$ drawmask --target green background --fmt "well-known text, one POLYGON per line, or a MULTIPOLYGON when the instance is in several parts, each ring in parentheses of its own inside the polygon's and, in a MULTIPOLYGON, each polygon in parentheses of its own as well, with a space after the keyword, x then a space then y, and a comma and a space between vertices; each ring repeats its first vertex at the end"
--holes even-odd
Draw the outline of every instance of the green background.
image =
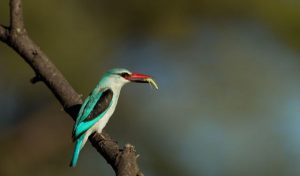
MULTIPOLYGON (((129 142, 135 146, 140 156, 139 161, 141 169, 145 175, 153 175, 254 176, 298 176, 300 172, 300 94, 300 34, 300 1, 294 0, 251 0, 238 1, 232 0, 189 0, 157 1, 133 0, 91 1, 28 0, 23 2, 25 23, 30 36, 51 59, 77 91, 86 97, 106 70, 116 67, 123 67, 133 71, 152 75, 159 84, 159 91, 152 90, 148 85, 132 84, 124 87, 115 113, 105 129, 122 145, 129 142)), ((44 84, 31 85, 29 81, 34 75, 33 71, 16 53, 3 43, 0 43, 0 175, 6 176, 27 175, 33 176, 62 175, 114 175, 112 169, 88 142, 80 155, 78 165, 74 170, 68 167, 73 148, 71 137, 73 121, 63 111, 60 105, 44 84)), ((8 0, 1 0, 0 5, 0 23, 7 26, 9 21, 8 0)))

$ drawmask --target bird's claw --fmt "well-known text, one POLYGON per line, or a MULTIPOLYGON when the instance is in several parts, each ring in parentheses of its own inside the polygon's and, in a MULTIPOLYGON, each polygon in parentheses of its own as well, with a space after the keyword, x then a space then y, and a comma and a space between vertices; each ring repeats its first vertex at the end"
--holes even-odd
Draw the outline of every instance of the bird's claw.
POLYGON ((112 138, 107 139, 102 133, 100 135, 102 139, 101 142, 101 143, 108 142, 112 142, 117 143, 117 141, 115 140, 110 139, 112 138))

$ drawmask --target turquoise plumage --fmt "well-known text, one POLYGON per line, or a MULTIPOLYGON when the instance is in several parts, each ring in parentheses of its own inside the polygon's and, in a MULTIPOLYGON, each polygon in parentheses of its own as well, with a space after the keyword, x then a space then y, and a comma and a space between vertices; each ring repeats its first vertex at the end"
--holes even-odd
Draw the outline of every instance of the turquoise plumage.
POLYGON ((84 121, 92 111, 95 106, 97 102, 100 98, 102 94, 102 92, 93 92, 91 95, 86 98, 80 110, 79 114, 77 118, 78 119, 75 124, 73 134, 73 138, 75 139, 79 137, 80 135, 81 134, 87 130, 97 122, 102 117, 105 112, 105 111, 98 115, 98 117, 91 121, 87 121, 87 122, 84 121))
POLYGON ((96 132, 101 133, 114 111, 119 97, 120 91, 123 85, 130 82, 148 83, 152 85, 157 89, 157 86, 153 79, 149 76, 135 73, 132 73, 125 69, 113 69, 106 72, 94 89, 90 94, 84 101, 79 111, 76 121, 74 125, 72 137, 75 142, 75 145, 73 155, 70 164, 71 167, 75 167, 77 163, 80 151, 86 142, 88 138, 92 133, 96 132))
POLYGON ((83 140, 84 136, 83 135, 77 139, 75 143, 75 147, 74 149, 73 156, 70 163, 70 167, 75 167, 77 163, 79 155, 81 148, 81 147, 83 140))
MULTIPOLYGON (((76 166, 78 158, 81 148, 82 148, 85 137, 84 133, 97 123, 106 113, 107 109, 99 114, 94 118, 92 120, 86 121, 85 121, 89 116, 95 107, 97 103, 103 94, 103 92, 107 90, 108 89, 103 89, 100 91, 93 91, 85 100, 79 112, 76 122, 74 126, 73 133, 72 137, 75 142, 75 146, 72 159, 70 165, 72 167, 76 166)), ((110 106, 112 102, 112 100, 109 105, 110 106)))

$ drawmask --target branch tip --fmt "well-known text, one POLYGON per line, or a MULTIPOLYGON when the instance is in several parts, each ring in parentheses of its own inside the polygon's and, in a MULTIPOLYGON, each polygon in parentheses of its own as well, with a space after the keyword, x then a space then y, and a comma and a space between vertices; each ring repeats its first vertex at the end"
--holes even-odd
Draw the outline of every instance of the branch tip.
POLYGON ((9 35, 9 28, 6 26, 0 24, 0 40, 4 42, 6 42, 9 35))
POLYGON ((10 0, 10 25, 12 29, 13 30, 19 32, 24 31, 24 27, 23 14, 22 4, 22 0, 10 0))
POLYGON ((36 84, 38 82, 42 81, 42 77, 38 74, 37 75, 30 79, 30 81, 32 84, 36 84))
POLYGON ((137 174, 137 176, 144 176, 144 175, 140 170, 137 174))

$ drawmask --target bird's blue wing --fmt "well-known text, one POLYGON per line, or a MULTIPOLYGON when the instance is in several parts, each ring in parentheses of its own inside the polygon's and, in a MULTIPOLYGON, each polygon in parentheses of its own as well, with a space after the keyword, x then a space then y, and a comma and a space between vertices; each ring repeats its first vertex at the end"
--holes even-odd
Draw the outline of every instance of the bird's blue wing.
POLYGON ((75 128, 77 126, 80 121, 81 118, 84 117, 83 112, 87 110, 84 109, 86 109, 86 105, 87 105, 90 99, 90 95, 91 96, 90 94, 84 101, 82 105, 81 106, 80 110, 77 116, 76 122, 74 126, 75 128))
POLYGON ((78 137, 90 128, 99 120, 103 117, 107 110, 110 106, 112 101, 113 93, 111 89, 104 89, 104 90, 97 92, 93 94, 93 93, 88 97, 87 97, 82 106, 78 115, 78 117, 75 124, 73 134, 74 139, 78 138, 78 137))
POLYGON ((101 96, 103 92, 101 91, 102 92, 91 93, 85 100, 80 109, 79 113, 77 117, 76 122, 74 127, 76 128, 79 123, 83 121, 84 121, 85 118, 90 114, 98 100, 101 96))

